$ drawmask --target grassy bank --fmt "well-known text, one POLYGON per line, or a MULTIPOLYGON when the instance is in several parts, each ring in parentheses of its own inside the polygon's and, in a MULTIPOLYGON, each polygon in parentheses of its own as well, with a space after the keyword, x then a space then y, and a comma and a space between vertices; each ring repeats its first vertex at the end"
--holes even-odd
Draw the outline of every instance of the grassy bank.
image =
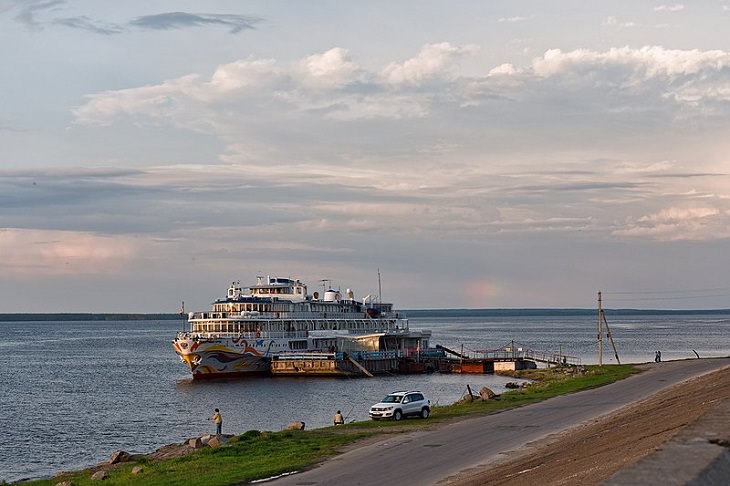
MULTIPOLYGON (((205 448, 181 457, 159 461, 143 458, 124 464, 105 467, 109 475, 102 483, 106 485, 173 485, 194 484, 202 486, 232 485, 302 469, 327 457, 337 454, 346 445, 374 435, 390 434, 421 427, 432 427, 437 424, 476 414, 486 414, 505 409, 527 405, 559 395, 601 386, 624 378, 638 371, 630 365, 610 365, 601 367, 586 367, 585 372, 569 371, 558 368, 516 372, 514 376, 535 381, 529 386, 502 394, 499 400, 479 401, 466 401, 443 407, 435 407, 429 420, 410 419, 398 422, 388 421, 363 421, 342 426, 304 431, 263 432, 249 431, 232 439, 226 447, 205 448), (130 472, 135 465, 143 468, 142 474, 134 475, 130 472)), ((65 480, 77 486, 100 484, 90 478, 96 467, 82 471, 60 475, 51 479, 22 483, 30 485, 54 485, 65 480)))

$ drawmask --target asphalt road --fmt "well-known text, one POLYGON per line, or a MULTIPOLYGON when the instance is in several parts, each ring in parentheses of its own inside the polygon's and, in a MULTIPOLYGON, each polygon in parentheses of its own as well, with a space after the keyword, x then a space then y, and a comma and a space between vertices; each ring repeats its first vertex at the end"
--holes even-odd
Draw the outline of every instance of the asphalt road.
POLYGON ((730 365, 730 358, 677 361, 649 364, 644 372, 604 387, 559 397, 521 408, 438 426, 437 428, 394 435, 349 451, 326 461, 313 469, 268 481, 264 484, 275 486, 376 485, 431 485, 448 482, 448 478, 470 468, 488 465, 534 442, 607 414, 648 397, 663 389, 692 378, 730 365))

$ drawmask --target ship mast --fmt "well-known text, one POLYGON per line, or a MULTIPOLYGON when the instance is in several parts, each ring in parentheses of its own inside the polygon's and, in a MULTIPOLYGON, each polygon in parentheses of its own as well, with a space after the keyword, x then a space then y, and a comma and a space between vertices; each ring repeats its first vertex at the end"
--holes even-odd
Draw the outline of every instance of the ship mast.
POLYGON ((383 300, 382 299, 382 293, 381 280, 381 276, 379 268, 377 269, 378 275, 378 298, 379 304, 382 304, 383 300))

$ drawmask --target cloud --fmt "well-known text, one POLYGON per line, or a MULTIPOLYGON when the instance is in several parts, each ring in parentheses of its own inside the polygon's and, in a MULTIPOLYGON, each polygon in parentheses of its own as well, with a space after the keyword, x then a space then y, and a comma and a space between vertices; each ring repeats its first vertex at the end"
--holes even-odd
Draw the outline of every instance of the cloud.
POLYGON ((512 23, 525 21, 529 19, 529 17, 518 16, 515 16, 511 17, 503 17, 498 19, 498 22, 503 23, 503 22, 507 22, 512 23))
POLYGON ((77 29, 84 30, 97 34, 108 35, 118 34, 124 32, 123 28, 119 26, 111 24, 106 24, 89 18, 85 16, 81 16, 79 17, 59 18, 54 20, 53 23, 55 24, 77 29))
POLYGON ((357 77, 361 70, 359 66, 351 60, 348 54, 348 50, 340 48, 333 48, 321 54, 316 54, 309 56, 300 63, 301 72, 300 77, 302 84, 313 89, 334 89, 341 88, 354 81, 357 77))
POLYGON ((25 277, 43 275, 50 277, 61 275, 109 275, 123 272, 125 264, 137 256, 138 244, 132 237, 119 235, 112 237, 87 232, 10 228, 0 228, 0 252, 3 256, 0 267, 5 274, 17 277, 25 277))
POLYGON ((15 5, 18 10, 18 12, 15 19, 30 29, 37 30, 41 28, 42 23, 38 18, 39 15, 47 11, 54 11, 67 4, 66 0, 22 0, 15 2, 15 5))
POLYGON ((194 75, 189 75, 157 85, 123 90, 109 91, 89 96, 86 104, 74 111, 77 121, 83 123, 97 122, 103 124, 113 117, 123 113, 142 115, 155 118, 171 115, 170 109, 175 103, 176 98, 184 98, 195 99, 197 88, 196 82, 200 76, 194 75))
POLYGON ((675 4, 671 5, 661 5, 654 7, 654 11, 659 11, 676 12, 681 11, 685 9, 685 6, 681 4, 675 4))
POLYGON ((710 207, 672 207, 664 209, 656 213, 649 214, 632 221, 614 232, 615 236, 648 238, 663 241, 698 241, 717 240, 730 238, 730 210, 726 208, 710 207))
POLYGON ((671 110, 677 118, 726 116, 730 97, 730 53, 719 50, 676 50, 653 46, 646 46, 638 49, 626 47, 609 49, 603 52, 581 49, 565 52, 558 49, 549 50, 540 58, 534 59, 531 74, 562 83, 564 89, 571 85, 573 90, 592 90, 599 89, 611 94, 611 105, 606 105, 604 109, 614 112, 625 109, 632 113, 643 108, 671 110))
MULTIPOLYGON (((109 35, 121 33, 127 31, 126 27, 85 16, 58 17, 47 19, 48 15, 68 8, 72 5, 66 0, 15 0, 5 8, 18 11, 14 19, 32 30, 39 30, 48 25, 55 25, 82 30, 96 34, 109 35)), ((255 29, 257 25, 262 22, 261 18, 237 14, 167 12, 153 15, 141 16, 134 18, 128 22, 128 26, 152 30, 168 30, 211 26, 228 28, 230 33, 238 33, 244 30, 255 29)))
MULTIPOLYGON (((698 181, 710 174, 722 174, 722 160, 697 160, 698 155, 677 153, 692 134, 686 122, 689 116, 702 120, 702 134, 724 126, 728 109, 724 91, 730 79, 730 54, 724 51, 675 50, 658 47, 560 50, 552 49, 522 65, 483 66, 483 75, 464 74, 458 60, 477 51, 473 47, 429 43, 411 59, 365 68, 345 48, 333 48, 289 62, 253 57, 219 65, 209 77, 195 72, 156 84, 93 94, 74 111, 77 123, 88 126, 114 124, 123 116, 138 125, 171 126, 212 134, 227 145, 216 162, 149 169, 142 175, 117 180, 115 186, 149 205, 154 195, 143 188, 186 194, 186 203, 195 206, 200 219, 218 227, 227 225, 217 206, 225 203, 258 229, 298 224, 318 234, 348 228, 352 231, 399 231, 406 219, 410 230, 441 234, 589 231, 621 238, 640 236, 653 239, 669 233, 644 215, 657 214, 679 196, 690 208, 709 195, 686 195, 690 180, 698 181), (663 147, 651 147, 630 155, 634 142, 672 132, 681 134, 663 147), (380 208, 368 203, 374 198, 383 202, 380 208), (510 140, 520 137, 517 150, 510 140)), ((702 238, 725 238, 726 231, 708 232, 702 238)))
POLYGON ((639 25, 632 21, 619 21, 615 16, 609 16, 604 20, 603 25, 609 27, 622 29, 638 27, 639 25))
POLYGON ((257 24, 263 19, 243 15, 227 14, 196 13, 178 12, 169 12, 158 14, 138 17, 130 21, 130 25, 146 29, 161 30, 179 29, 192 27, 211 26, 221 26, 229 28, 231 33, 238 33, 244 30, 251 29, 255 29, 257 24))
POLYGON ((26 130, 24 130, 11 125, 2 123, 0 121, 0 131, 17 132, 22 132, 26 130))
POLYGON ((88 95, 86 102, 74 110, 77 122, 104 124, 121 115, 160 121, 167 120, 184 127, 205 132, 217 132, 234 118, 223 119, 221 113, 233 114, 242 109, 266 122, 271 111, 286 110, 306 116, 343 120, 427 118, 435 108, 476 106, 501 99, 528 103, 530 98, 552 97, 562 103, 565 95, 578 101, 581 90, 589 103, 583 106, 618 113, 621 109, 634 111, 642 106, 669 107, 676 102, 677 115, 685 117, 693 111, 680 111, 691 107, 698 116, 720 115, 726 112, 730 93, 730 53, 719 50, 675 50, 656 46, 611 48, 607 51, 550 49, 527 66, 519 67, 507 63, 491 68, 485 76, 465 76, 459 68, 458 59, 476 52, 475 46, 458 46, 443 43, 424 46, 415 57, 400 63, 391 62, 379 70, 366 71, 351 59, 346 49, 335 48, 283 66, 273 59, 250 58, 220 65, 209 79, 195 73, 153 85, 88 95), (594 96, 598 92, 605 94, 607 89, 612 98, 594 96), (218 104, 225 100, 227 110, 220 110, 218 104))
POLYGON ((417 56, 402 63, 391 63, 384 68, 380 74, 385 83, 393 85, 419 85, 432 78, 452 75, 456 75, 458 59, 466 55, 473 55, 478 49, 476 45, 455 46, 447 42, 435 44, 430 44, 423 47, 417 56))
POLYGON ((144 115, 152 119, 176 119, 178 124, 206 132, 213 125, 217 125, 217 101, 225 99, 230 111, 243 106, 248 110, 284 103, 302 112, 321 113, 326 117, 343 120, 354 119, 419 117, 425 114, 427 101, 411 95, 402 95, 392 90, 399 84, 419 84, 430 77, 436 78, 452 68, 451 60, 470 48, 451 48, 446 44, 425 47, 418 57, 401 65, 390 64, 382 73, 363 73, 357 65, 348 58, 346 49, 334 48, 281 68, 274 60, 248 58, 219 66, 207 82, 195 73, 152 86, 105 92, 88 96, 85 104, 74 110, 77 122, 106 124, 114 117, 125 114, 135 116, 144 115), (204 105, 214 109, 206 116, 185 117, 186 108, 205 109, 204 105), (385 85, 372 80, 377 77, 385 78, 385 85))
POLYGON ((150 205, 158 207, 161 215, 167 208, 156 201, 165 201, 174 189, 164 187, 147 172, 123 168, 67 168, 61 169, 46 168, 37 170, 0 170, 0 219, 6 227, 26 227, 47 230, 67 229, 76 231, 115 234, 148 232, 156 226, 161 229, 165 227, 166 221, 154 223, 144 209, 150 205), (124 202, 124 211, 119 205, 124 202))
POLYGON ((616 68, 622 69, 617 73, 624 78, 623 85, 625 86, 655 78, 663 78, 672 82, 683 76, 695 76, 701 74, 720 76, 728 76, 727 70, 730 65, 730 53, 719 50, 702 51, 698 50, 676 50, 655 46, 647 46, 637 49, 628 47, 614 48, 602 52, 585 49, 579 49, 567 52, 557 49, 548 50, 542 58, 537 58, 533 63, 533 70, 536 75, 546 77, 572 73, 581 74, 592 71, 604 71, 606 75, 616 68))

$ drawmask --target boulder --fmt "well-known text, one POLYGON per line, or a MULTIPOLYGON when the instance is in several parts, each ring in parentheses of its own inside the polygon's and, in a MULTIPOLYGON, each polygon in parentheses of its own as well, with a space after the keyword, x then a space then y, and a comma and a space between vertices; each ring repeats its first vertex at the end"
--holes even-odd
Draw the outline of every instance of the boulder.
POLYGON ((132 474, 135 475, 141 474, 143 472, 143 468, 140 466, 134 466, 131 471, 132 474))
POLYGON ((208 434, 201 436, 200 439, 203 445, 207 445, 210 439, 215 436, 208 434))
POLYGON ((194 449, 198 449, 204 446, 204 445, 201 438, 192 438, 188 440, 187 445, 192 448, 194 449))
POLYGON ((305 428, 305 422, 301 421, 292 421, 286 426, 287 430, 304 430, 305 428))
POLYGON ((215 436, 211 437, 207 444, 207 446, 212 447, 217 447, 222 445, 226 445, 229 441, 229 437, 227 436, 222 435, 218 436, 215 436))
POLYGON ((455 403, 459 404, 472 403, 476 400, 479 399, 479 396, 474 395, 468 392, 467 392, 455 403))
POLYGON ((123 462, 128 462, 130 459, 130 454, 122 450, 118 450, 113 452, 109 461, 108 460, 109 464, 115 464, 123 462))
POLYGON ((496 395, 492 390, 487 387, 482 387, 479 392, 481 399, 485 401, 488 400, 493 399, 496 395))
POLYGON ((98 470, 100 471, 97 471, 91 475, 91 479, 94 481, 102 481, 106 479, 107 479, 107 472, 103 470, 98 470))

